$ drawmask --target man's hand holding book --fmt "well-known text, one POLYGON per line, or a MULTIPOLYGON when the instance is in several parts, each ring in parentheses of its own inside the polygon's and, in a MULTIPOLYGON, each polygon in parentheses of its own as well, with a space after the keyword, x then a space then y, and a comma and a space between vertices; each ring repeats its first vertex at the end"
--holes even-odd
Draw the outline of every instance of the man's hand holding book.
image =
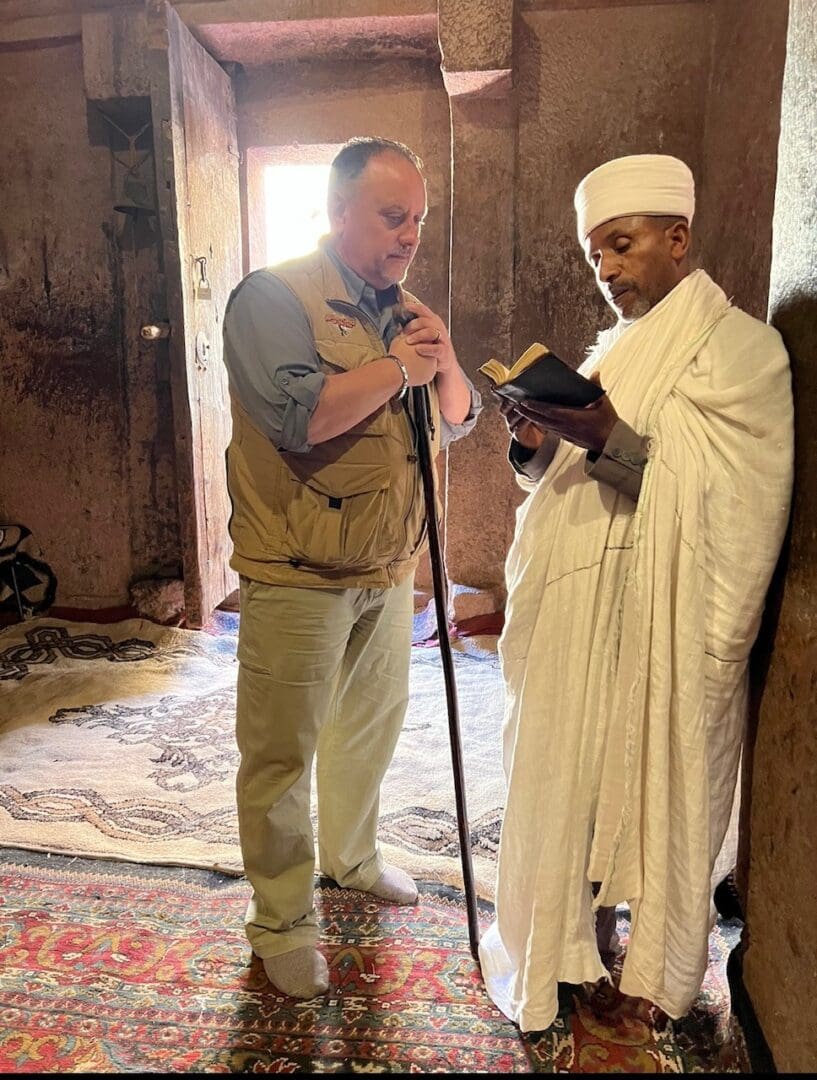
POLYGON ((588 450, 601 453, 618 419, 618 414, 601 386, 596 372, 588 379, 576 372, 540 343, 533 343, 510 369, 493 358, 479 368, 492 383, 492 391, 501 398, 500 408, 512 435, 527 449, 538 449, 548 432, 588 450))

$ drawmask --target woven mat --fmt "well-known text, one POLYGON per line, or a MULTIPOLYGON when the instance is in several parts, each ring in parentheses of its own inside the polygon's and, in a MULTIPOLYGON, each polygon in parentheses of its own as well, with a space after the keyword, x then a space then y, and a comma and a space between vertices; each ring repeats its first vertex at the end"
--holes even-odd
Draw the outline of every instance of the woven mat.
MULTIPOLYGON (((547 1031, 522 1035, 490 1002, 468 948, 465 908, 460 894, 440 886, 423 886, 417 906, 380 905, 361 893, 321 883, 315 894, 323 950, 329 964, 330 984, 327 993, 307 1003, 284 997, 270 986, 244 938, 242 922, 248 884, 201 871, 94 863, 20 854, 19 861, 0 854, 0 1020, 0 1069, 5 1073, 122 1073, 295 1072, 511 1074, 522 1072, 717 1073, 747 1071, 741 1031, 730 1019, 725 962, 739 929, 720 922, 711 936, 709 969, 702 990, 689 1015, 658 1030, 643 1002, 621 999, 599 1014, 576 987, 563 986, 558 1017, 547 1031)), ((618 929, 626 943, 629 922, 622 913, 618 929)), ((490 918, 489 905, 481 905, 483 920, 490 918)))
MULTIPOLYGON (((138 619, 111 624, 85 624, 41 617, 0 632, 0 845, 72 855, 206 868, 241 874, 234 790, 237 755, 234 739, 236 617, 226 615, 210 634, 164 627, 138 619)), ((412 650, 411 702, 402 737, 382 790, 381 833, 385 857, 421 880, 459 886, 462 882, 445 691, 438 647, 420 647, 412 650)), ((474 870, 478 894, 491 899, 504 786, 499 759, 503 696, 494 637, 456 643, 455 660, 474 870)))

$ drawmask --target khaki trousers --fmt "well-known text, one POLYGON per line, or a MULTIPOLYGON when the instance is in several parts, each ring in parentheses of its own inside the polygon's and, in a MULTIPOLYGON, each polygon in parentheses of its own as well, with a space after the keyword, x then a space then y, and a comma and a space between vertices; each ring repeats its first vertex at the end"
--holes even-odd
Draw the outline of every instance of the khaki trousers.
POLYGON ((368 890, 382 873, 385 865, 376 843, 381 782, 391 760, 407 708, 413 608, 413 577, 392 589, 323 589, 274 586, 243 578, 240 583, 239 662, 236 735, 241 758, 237 778, 239 832, 245 871, 254 891, 245 916, 245 930, 255 953, 263 959, 317 942, 318 933, 313 906, 315 851, 310 809, 312 763, 317 752, 318 838, 320 871, 343 886, 368 890))

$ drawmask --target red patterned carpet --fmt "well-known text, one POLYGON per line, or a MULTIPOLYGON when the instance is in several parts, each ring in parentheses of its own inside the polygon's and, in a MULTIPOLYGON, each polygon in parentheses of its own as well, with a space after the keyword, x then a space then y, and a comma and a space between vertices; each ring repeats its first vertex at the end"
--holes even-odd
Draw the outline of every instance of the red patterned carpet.
POLYGON ((42 1072, 688 1072, 747 1071, 740 1032, 721 1046, 730 1026, 724 967, 729 948, 730 927, 713 933, 710 973, 691 1016, 656 1032, 647 1011, 621 1002, 605 1015, 595 1015, 578 988, 566 988, 558 1021, 543 1033, 523 1037, 489 1002, 468 949, 465 910, 458 893, 436 886, 423 888, 418 906, 407 910, 372 902, 359 893, 326 885, 317 892, 325 954, 330 961, 331 985, 325 997, 305 1004, 274 993, 250 952, 241 927, 247 883, 205 872, 53 858, 16 851, 0 858, 0 1067, 4 1073, 42 1072))

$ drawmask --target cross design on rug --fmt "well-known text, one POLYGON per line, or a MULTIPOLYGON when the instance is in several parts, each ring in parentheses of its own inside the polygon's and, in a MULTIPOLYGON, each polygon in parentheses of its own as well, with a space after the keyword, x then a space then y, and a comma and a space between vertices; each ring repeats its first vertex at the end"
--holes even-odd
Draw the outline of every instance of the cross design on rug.
POLYGON ((22 792, 10 785, 0 785, 0 808, 14 820, 34 820, 54 826, 64 826, 65 822, 86 822, 96 831, 115 840, 178 841, 190 836, 204 839, 211 844, 234 845, 238 842, 236 817, 233 807, 228 805, 211 810, 202 811, 193 806, 153 800, 147 796, 140 799, 109 800, 99 793, 85 789, 55 788, 22 792))
POLYGON ((18 643, 0 652, 0 680, 9 679, 19 680, 25 677, 31 665, 52 663, 60 656, 81 660, 94 660, 105 659, 111 662, 129 662, 140 661, 152 656, 156 648, 153 642, 132 638, 115 642, 107 635, 84 633, 71 636, 64 627, 40 626, 26 633, 26 644, 18 643))
MULTIPOLYGON (((460 849, 457 817, 446 810, 434 810, 420 806, 411 806, 381 817, 380 828, 384 839, 413 852, 458 857, 460 849)), ((502 814, 502 808, 498 807, 484 814, 476 821, 469 822, 469 832, 472 854, 495 861, 498 848, 502 814)))

